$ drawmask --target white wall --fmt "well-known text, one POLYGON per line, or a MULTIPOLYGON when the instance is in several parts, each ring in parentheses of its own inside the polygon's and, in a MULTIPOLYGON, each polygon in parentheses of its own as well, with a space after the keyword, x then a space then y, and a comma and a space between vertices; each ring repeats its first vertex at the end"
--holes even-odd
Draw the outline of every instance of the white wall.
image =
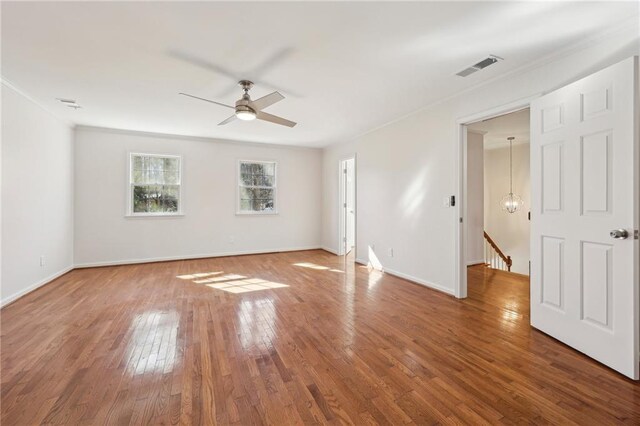
POLYGON ((483 183, 484 181, 484 162, 483 135, 472 131, 468 131, 467 140, 467 171, 466 226, 466 256, 467 264, 470 265, 484 262, 484 195, 485 191, 483 183))
POLYGON ((529 271, 530 249, 530 224, 527 214, 531 207, 530 184, 530 147, 529 143, 513 145, 513 187, 514 193, 520 196, 525 204, 523 209, 511 214, 503 211, 500 204, 502 199, 509 191, 509 147, 485 150, 484 155, 485 172, 484 177, 484 191, 485 195, 484 214, 484 227, 486 231, 506 255, 511 256, 513 263, 510 271, 528 275, 529 271))
POLYGON ((3 305, 32 290, 70 269, 73 264, 73 135, 70 127, 8 85, 2 84, 2 185, 1 190, 2 214, 1 232, 2 256, 2 276, 1 301, 3 305), (45 256, 44 266, 40 266, 40 256, 45 256))
POLYGON ((178 137, 80 127, 76 129, 75 152, 75 265, 118 263, 146 260, 212 256, 227 254, 314 248, 320 247, 322 193, 321 168, 322 150, 315 149, 178 137), (128 152, 179 154, 183 156, 183 217, 125 217, 126 201, 128 152), (237 175, 237 163, 239 159, 277 160, 278 164, 277 215, 236 215, 237 175))
POLYGON ((429 107, 361 136, 346 144, 328 147, 324 155, 325 205, 323 211, 323 244, 334 249, 337 245, 335 219, 337 200, 336 179, 331 171, 337 158, 346 151, 357 152, 357 257, 362 261, 368 261, 368 246, 375 245, 377 255, 384 268, 446 292, 453 293, 457 274, 455 262, 457 248, 455 238, 458 219, 455 208, 443 207, 443 198, 458 193, 457 156, 457 119, 477 113, 543 92, 551 91, 623 59, 640 53, 638 42, 638 28, 636 24, 596 40, 586 40, 583 48, 552 62, 504 77, 453 98, 429 107), (389 248, 394 248, 394 257, 389 256, 389 248))

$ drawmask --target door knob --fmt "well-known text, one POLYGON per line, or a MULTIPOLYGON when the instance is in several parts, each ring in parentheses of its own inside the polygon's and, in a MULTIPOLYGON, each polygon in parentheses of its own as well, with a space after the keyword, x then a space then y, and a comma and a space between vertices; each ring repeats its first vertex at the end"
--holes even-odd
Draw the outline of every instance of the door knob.
POLYGON ((622 229, 618 229, 610 231, 610 236, 615 239, 625 239, 628 237, 628 233, 626 230, 622 229))

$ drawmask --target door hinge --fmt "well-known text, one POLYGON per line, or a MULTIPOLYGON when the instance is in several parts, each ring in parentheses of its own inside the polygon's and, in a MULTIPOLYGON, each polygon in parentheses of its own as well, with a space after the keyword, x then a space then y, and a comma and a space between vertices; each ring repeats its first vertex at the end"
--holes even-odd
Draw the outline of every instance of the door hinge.
POLYGON ((459 219, 460 224, 461 223, 463 223, 463 219, 461 216, 459 219))
POLYGON ((639 238, 639 230, 634 230, 634 239, 638 240, 639 238))
POLYGON ((343 173, 346 174, 347 174, 347 169, 343 169, 343 173))
POLYGON ((346 208, 347 206, 347 204, 345 203, 343 203, 343 207, 346 208))

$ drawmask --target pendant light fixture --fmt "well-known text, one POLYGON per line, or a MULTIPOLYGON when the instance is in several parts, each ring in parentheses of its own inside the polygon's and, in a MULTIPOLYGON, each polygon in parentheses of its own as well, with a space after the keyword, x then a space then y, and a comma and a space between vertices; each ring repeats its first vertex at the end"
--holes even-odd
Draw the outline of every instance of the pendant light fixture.
POLYGON ((521 197, 513 193, 513 183, 512 160, 512 149, 513 141, 516 137, 508 137, 507 139, 509 142, 509 163, 510 185, 509 193, 503 197, 501 201, 501 205, 502 209, 509 213, 514 213, 522 208, 523 204, 521 197))

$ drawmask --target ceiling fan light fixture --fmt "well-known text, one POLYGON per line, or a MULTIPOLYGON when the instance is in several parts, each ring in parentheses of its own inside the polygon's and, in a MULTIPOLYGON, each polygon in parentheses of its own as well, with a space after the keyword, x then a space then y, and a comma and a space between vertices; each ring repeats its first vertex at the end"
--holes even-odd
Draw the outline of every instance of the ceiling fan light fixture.
POLYGON ((241 120, 248 121, 254 120, 256 117, 256 113, 252 111, 237 111, 236 113, 236 117, 241 120))
POLYGON ((256 119, 256 113, 253 108, 246 104, 249 103, 249 99, 244 100, 244 98, 236 102, 236 115, 240 120, 249 121, 256 119))

